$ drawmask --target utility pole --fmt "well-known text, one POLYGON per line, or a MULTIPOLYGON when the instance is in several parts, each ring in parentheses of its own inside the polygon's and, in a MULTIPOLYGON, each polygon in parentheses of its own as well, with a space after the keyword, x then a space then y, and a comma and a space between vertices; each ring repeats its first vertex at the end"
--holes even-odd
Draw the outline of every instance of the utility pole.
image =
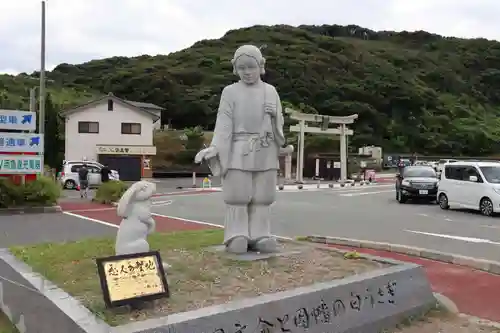
POLYGON ((41 1, 41 37, 40 60, 40 72, 39 101, 39 133, 44 135, 45 129, 45 109, 46 87, 45 71, 46 43, 46 14, 45 9, 46 5, 45 1, 41 1))

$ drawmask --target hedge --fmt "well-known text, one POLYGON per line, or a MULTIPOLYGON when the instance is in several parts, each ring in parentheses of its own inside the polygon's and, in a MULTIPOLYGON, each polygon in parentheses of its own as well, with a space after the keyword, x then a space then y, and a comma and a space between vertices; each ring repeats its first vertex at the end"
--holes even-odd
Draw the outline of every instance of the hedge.
POLYGON ((56 204, 62 193, 60 185, 51 178, 42 176, 33 181, 18 185, 14 183, 8 178, 0 178, 0 208, 6 208, 28 206, 50 206, 56 204))
POLYGON ((104 204, 110 204, 118 201, 128 188, 127 184, 121 181, 107 181, 109 182, 102 183, 97 190, 93 201, 98 202, 104 204))

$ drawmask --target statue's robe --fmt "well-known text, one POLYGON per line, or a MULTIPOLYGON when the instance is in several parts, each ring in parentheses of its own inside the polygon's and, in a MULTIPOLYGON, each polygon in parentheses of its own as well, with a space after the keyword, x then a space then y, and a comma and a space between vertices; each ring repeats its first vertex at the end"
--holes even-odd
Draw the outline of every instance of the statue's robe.
POLYGON ((285 143, 283 128, 284 121, 280 99, 276 89, 271 85, 260 81, 252 86, 239 82, 225 87, 222 94, 218 111, 214 135, 211 145, 216 148, 218 156, 208 161, 214 175, 221 175, 226 208, 225 227, 225 243, 240 235, 254 241, 270 236, 269 215, 269 207, 275 200, 279 150, 285 143))

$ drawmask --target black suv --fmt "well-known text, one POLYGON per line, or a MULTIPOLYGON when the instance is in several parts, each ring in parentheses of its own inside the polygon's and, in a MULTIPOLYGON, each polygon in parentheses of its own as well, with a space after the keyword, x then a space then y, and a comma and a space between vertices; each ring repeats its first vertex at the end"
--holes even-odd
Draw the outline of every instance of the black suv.
POLYGON ((409 199, 415 199, 419 198, 434 201, 436 200, 438 184, 439 180, 435 171, 431 166, 408 166, 402 169, 402 173, 398 174, 396 178, 396 200, 400 203, 404 203, 409 199))

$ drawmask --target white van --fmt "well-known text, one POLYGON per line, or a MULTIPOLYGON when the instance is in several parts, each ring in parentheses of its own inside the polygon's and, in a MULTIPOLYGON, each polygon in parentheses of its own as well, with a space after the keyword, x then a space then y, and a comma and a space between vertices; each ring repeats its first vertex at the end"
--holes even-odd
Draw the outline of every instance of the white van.
POLYGON ((436 171, 437 172, 442 172, 443 170, 443 168, 446 163, 451 163, 456 162, 459 160, 451 159, 442 159, 437 162, 436 171))
POLYGON ((442 209, 447 209, 451 207, 479 210, 484 216, 491 216, 495 213, 500 212, 500 164, 495 162, 455 162, 445 164, 438 187, 437 200, 442 209))

